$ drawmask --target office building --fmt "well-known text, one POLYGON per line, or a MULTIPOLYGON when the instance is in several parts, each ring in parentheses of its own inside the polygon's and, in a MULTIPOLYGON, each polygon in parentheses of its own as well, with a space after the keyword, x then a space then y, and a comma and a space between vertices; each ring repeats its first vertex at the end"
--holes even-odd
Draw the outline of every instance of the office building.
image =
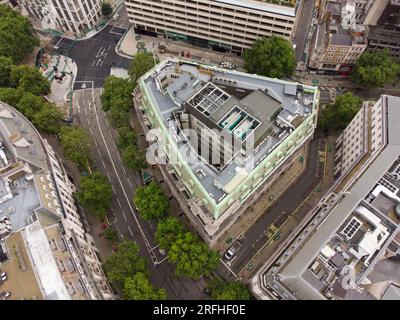
POLYGON ((125 0, 129 20, 133 24, 136 33, 162 37, 188 42, 200 46, 220 51, 233 52, 241 55, 244 49, 249 48, 256 39, 262 37, 279 36, 290 40, 295 24, 298 2, 297 0, 283 0, 276 4, 277 1, 263 0, 166 0, 162 1, 150 0, 125 0))
POLYGON ((21 8, 23 14, 28 14, 31 18, 36 19, 40 24, 42 29, 50 29, 77 35, 87 31, 95 27, 96 23, 101 16, 101 0, 19 0, 19 5, 21 8))
MULTIPOLYGON (((253 291, 260 300, 276 296, 285 299, 375 300, 380 299, 392 299, 398 294, 399 278, 397 273, 400 248, 400 132, 398 124, 400 120, 400 97, 383 95, 376 104, 366 103, 360 111, 358 121, 365 121, 367 134, 353 137, 353 142, 361 144, 363 139, 367 140, 367 152, 363 158, 357 160, 357 170, 350 171, 339 180, 311 212, 307 223, 301 226, 293 237, 276 257, 260 270, 252 280, 253 291)), ((352 144, 341 144, 343 148, 353 149, 352 144)), ((355 124, 351 122, 350 129, 355 124)))
POLYGON ((319 93, 316 87, 206 66, 190 62, 167 59, 143 76, 134 95, 134 102, 141 115, 142 123, 146 130, 155 129, 154 138, 148 137, 153 143, 149 149, 157 160, 166 163, 165 170, 166 176, 172 179, 174 187, 184 199, 183 208, 188 207, 188 215, 204 239, 212 243, 232 224, 245 208, 251 206, 279 175, 297 159, 299 149, 312 139, 317 120, 319 93))
POLYGON ((88 224, 76 203, 73 194, 76 190, 57 155, 26 118, 12 107, 4 103, 0 103, 0 134, 1 138, 0 153, 0 269, 7 274, 7 280, 2 283, 2 290, 11 293, 10 299, 48 299, 52 300, 89 299, 112 299, 114 295, 106 279, 94 240, 90 234, 88 224))

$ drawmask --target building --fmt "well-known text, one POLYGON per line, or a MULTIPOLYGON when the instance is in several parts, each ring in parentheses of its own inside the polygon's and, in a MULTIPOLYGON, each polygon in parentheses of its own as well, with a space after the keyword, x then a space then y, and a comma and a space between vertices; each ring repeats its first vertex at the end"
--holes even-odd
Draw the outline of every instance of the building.
POLYGON ((204 239, 212 244, 233 223, 246 207, 251 206, 279 175, 300 157, 299 149, 312 139, 317 120, 319 90, 315 87, 233 71, 172 59, 168 59, 158 65, 141 78, 134 94, 134 102, 145 131, 152 129, 146 138, 152 142, 148 152, 148 159, 167 165, 161 167, 167 181, 170 180, 178 198, 182 198, 181 207, 187 209, 186 213, 204 239))
POLYGON ((56 154, 27 119, 12 107, 4 103, 0 103, 0 134, 1 138, 0 151, 0 269, 7 273, 8 279, 2 283, 2 291, 9 291, 12 299, 112 299, 114 295, 109 286, 105 277, 94 241, 90 234, 88 225, 75 202, 73 195, 75 189, 56 154))
POLYGON ((195 45, 215 49, 213 50, 232 52, 241 54, 245 48, 249 48, 256 39, 262 37, 279 36, 290 40, 295 24, 298 2, 297 0, 287 0, 279 1, 279 5, 274 3, 278 1, 264 0, 169 0, 164 1, 146 0, 126 0, 125 3, 129 19, 138 34, 144 34, 188 42, 195 45))
POLYGON ((37 20, 40 24, 42 29, 50 29, 77 35, 87 31, 95 27, 96 23, 101 16, 101 12, 100 8, 101 4, 101 0, 19 0, 19 5, 23 14, 27 14, 32 18, 37 20))
MULTIPOLYGON (((364 144, 361 140, 367 141, 368 150, 365 156, 357 161, 357 168, 342 178, 311 212, 307 223, 299 227, 298 232, 272 261, 258 272, 252 281, 253 291, 261 300, 274 295, 284 299, 305 299, 362 300, 391 299, 398 294, 400 282, 399 264, 400 252, 400 130, 398 124, 400 117, 400 97, 384 96, 375 104, 365 104, 358 117, 349 127, 354 127, 355 122, 365 121, 369 133, 364 136, 357 135, 352 138, 354 143, 364 144)), ((343 148, 353 149, 353 145, 341 143, 343 148)))
POLYGON ((367 7, 365 0, 361 1, 357 0, 338 0, 334 1, 327 1, 325 6, 320 6, 319 22, 315 29, 310 48, 310 54, 309 69, 318 70, 319 73, 336 74, 348 74, 352 69, 361 55, 367 47, 367 37, 364 26, 359 23, 364 15, 364 11, 367 7))
POLYGON ((374 2, 373 6, 370 7, 363 23, 368 27, 368 50, 374 52, 386 49, 393 55, 400 56, 400 0, 380 0, 374 2))

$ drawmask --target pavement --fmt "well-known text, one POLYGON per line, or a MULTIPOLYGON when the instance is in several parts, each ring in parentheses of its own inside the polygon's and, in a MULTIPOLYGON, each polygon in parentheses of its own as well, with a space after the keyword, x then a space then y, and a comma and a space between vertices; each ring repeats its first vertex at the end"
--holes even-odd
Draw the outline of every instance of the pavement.
POLYGON ((105 78, 110 75, 110 71, 112 67, 116 67, 128 69, 130 65, 130 60, 124 57, 117 55, 115 51, 115 46, 126 31, 125 29, 108 24, 105 28, 89 39, 76 41, 60 36, 52 38, 52 44, 56 46, 55 53, 68 56, 76 63, 78 71, 75 82, 74 89, 81 89, 87 87, 91 87, 93 82, 94 89, 102 87, 105 78))
POLYGON ((133 240, 140 245, 140 254, 148 260, 152 283, 158 287, 164 287, 167 291, 169 299, 205 299, 203 290, 206 284, 204 278, 197 281, 186 278, 179 278, 175 276, 175 267, 166 261, 166 256, 160 253, 154 239, 154 234, 156 227, 155 222, 144 221, 137 212, 132 202, 134 191, 136 187, 142 184, 141 177, 137 174, 127 169, 123 163, 115 143, 117 133, 108 123, 106 116, 101 109, 100 97, 102 89, 89 88, 82 90, 75 90, 74 95, 74 110, 76 114, 77 122, 89 132, 93 140, 92 149, 92 155, 95 165, 91 170, 98 170, 108 177, 113 189, 112 211, 105 220, 119 231, 122 237, 133 240))

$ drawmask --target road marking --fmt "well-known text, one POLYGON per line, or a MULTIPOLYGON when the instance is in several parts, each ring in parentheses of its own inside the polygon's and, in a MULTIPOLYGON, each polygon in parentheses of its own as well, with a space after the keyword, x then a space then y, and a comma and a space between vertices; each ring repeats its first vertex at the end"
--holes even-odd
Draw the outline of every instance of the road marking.
POLYGON ((62 36, 59 41, 58 40, 57 44, 54 45, 57 46, 58 46, 64 38, 62 36))
POLYGON ((130 227, 128 224, 128 229, 132 237, 134 237, 130 227))
POLYGON ((165 257, 165 258, 157 263, 158 264, 160 264, 169 258, 167 257, 165 257))
POLYGON ((125 166, 122 166, 123 172, 124 170, 125 175, 127 175, 127 173, 124 167, 125 166))
POLYGON ((110 50, 111 46, 111 44, 109 44, 108 51, 110 50))
POLYGON ((126 222, 127 222, 127 219, 125 215, 124 211, 122 211, 123 216, 126 222))
MULTIPOLYGON (((106 169, 106 174, 108 178, 110 181, 111 183, 111 179, 109 174, 107 170, 107 167, 105 167, 106 169)), ((103 163, 104 165, 104 160, 103 163)))
MULTIPOLYGON (((142 237, 145 243, 147 251, 152 259, 154 265, 156 265, 158 262, 157 258, 155 257, 153 252, 152 252, 150 244, 147 238, 133 209, 124 187, 120 178, 114 162, 111 156, 111 154, 102 131, 97 111, 97 108, 95 108, 95 113, 98 126, 100 130, 100 134, 107 151, 109 157, 115 173, 117 177, 119 183, 121 187, 122 191, 130 209, 133 216, 134 220, 138 227, 142 237)), ((95 105, 94 100, 94 88, 92 85, 92 97, 94 105, 95 105)))
MULTIPOLYGON (((101 68, 103 63, 104 61, 105 60, 101 60, 100 66, 101 68)), ((105 57, 104 56, 104 58, 105 58, 105 57)))
POLYGON ((128 183, 132 188, 133 186, 129 179, 127 179, 128 183))
POLYGON ((89 123, 89 128, 92 135, 93 137, 94 135, 94 134, 91 126, 89 123))
POLYGON ((77 108, 79 114, 80 112, 80 105, 77 105, 77 108))
MULTIPOLYGON (((101 154, 99 149, 97 149, 97 151, 101 159, 101 154)), ((102 160, 104 165, 105 167, 104 161, 105 160, 102 160)))
POLYGON ((92 68, 94 65, 96 60, 94 59, 92 63, 92 68))
POLYGON ((99 59, 96 64, 97 67, 99 63, 100 62, 103 60, 99 59))
POLYGON ((117 201, 120 208, 122 208, 121 204, 118 198, 117 197, 117 201))
POLYGON ((98 147, 98 143, 97 145, 96 139, 93 139, 94 143, 95 143, 96 147, 98 147))
POLYGON ((226 263, 220 258, 220 260, 227 269, 237 278, 238 278, 238 277, 226 263))

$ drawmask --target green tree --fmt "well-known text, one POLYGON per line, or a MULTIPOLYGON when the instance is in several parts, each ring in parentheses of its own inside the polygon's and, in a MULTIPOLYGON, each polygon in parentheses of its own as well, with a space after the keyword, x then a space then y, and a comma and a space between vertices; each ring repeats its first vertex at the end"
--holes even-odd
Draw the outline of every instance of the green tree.
POLYGON ((30 120, 32 120, 35 114, 40 111, 43 107, 45 103, 44 99, 41 97, 28 92, 23 95, 15 106, 18 110, 22 113, 30 120))
POLYGON ((134 276, 137 272, 141 272, 147 275, 148 273, 145 260, 140 256, 139 251, 139 246, 135 242, 124 240, 118 244, 117 249, 115 254, 108 258, 104 264, 104 269, 109 281, 113 284, 115 288, 122 289, 125 283, 126 278, 134 276))
POLYGON ((11 86, 20 88, 25 92, 29 92, 36 95, 45 95, 50 93, 50 82, 45 78, 42 75, 36 68, 30 66, 24 65, 17 66, 11 66, 10 80, 11 86))
POLYGON ((13 64, 11 58, 3 56, 0 56, 0 87, 5 87, 9 86, 10 82, 10 78, 11 68, 13 64))
POLYGON ((244 66, 247 72, 269 77, 274 78, 282 78, 290 76, 293 72, 296 64, 295 59, 294 51, 289 41, 283 38, 274 36, 270 38, 262 38, 258 39, 253 43, 252 47, 244 52, 243 57, 245 62, 244 66))
POLYGON ((219 278, 215 278, 209 283, 208 288, 211 293, 211 298, 214 300, 251 300, 251 294, 244 284, 237 282, 227 283, 223 280, 219 278))
POLYGON ((158 289, 153 287, 146 275, 141 272, 138 272, 132 276, 125 279, 123 294, 124 299, 129 300, 166 300, 166 293, 165 289, 158 289))
POLYGON ((101 7, 101 12, 103 16, 108 17, 112 14, 113 10, 111 5, 109 4, 111 3, 106 2, 102 2, 101 7))
POLYGON ((122 159, 129 169, 137 171, 147 168, 147 164, 146 157, 143 151, 139 149, 134 145, 129 145, 129 146, 122 150, 122 159))
POLYGON ((136 193, 134 198, 134 202, 138 210, 142 217, 146 220, 156 219, 160 219, 165 216, 168 209, 169 205, 168 199, 162 189, 158 184, 153 181, 147 186, 143 186, 136 188, 136 193))
POLYGON ((128 111, 133 107, 132 93, 135 84, 131 81, 113 76, 109 76, 105 79, 104 86, 104 90, 101 99, 102 107, 104 111, 109 111, 113 105, 117 109, 115 110, 128 111))
POLYGON ((108 181, 106 177, 99 172, 95 172, 89 175, 81 177, 79 192, 77 192, 77 198, 80 203, 94 215, 100 218, 104 218, 108 211, 111 203, 113 191, 111 185, 108 181))
POLYGON ((135 145, 137 141, 137 135, 135 131, 132 128, 128 127, 119 127, 118 130, 118 135, 116 144, 119 149, 123 149, 131 145, 135 145))
POLYGON ((107 114, 112 126, 116 128, 125 127, 129 126, 129 113, 121 108, 118 103, 117 101, 110 109, 107 114))
POLYGON ((211 271, 217 268, 219 261, 219 257, 217 252, 209 249, 205 243, 201 242, 190 232, 186 232, 181 234, 172 246, 168 254, 169 261, 176 264, 176 268, 175 272, 177 276, 182 276, 195 279, 199 279, 202 275, 209 276, 211 271))
POLYGON ((159 59, 155 57, 154 58, 152 53, 145 52, 141 52, 137 54, 134 57, 129 70, 129 74, 132 79, 132 80, 136 81, 147 72, 155 66, 155 62, 157 64, 159 63, 159 59))
POLYGON ((56 105, 52 103, 47 102, 43 104, 42 109, 33 115, 33 124, 39 129, 51 134, 57 134, 60 130, 60 122, 64 116, 63 112, 56 105))
POLYGON ((0 88, 0 101, 2 101, 12 106, 16 107, 17 104, 20 100, 23 95, 23 92, 20 90, 12 88, 0 88))
POLYGON ((176 241, 185 231, 184 225, 179 222, 175 217, 169 217, 157 223, 157 229, 155 235, 156 242, 159 244, 161 249, 169 251, 172 246, 176 241))
POLYGON ((72 161, 76 164, 82 169, 87 168, 90 158, 90 139, 86 131, 82 128, 78 126, 71 126, 67 127, 62 127, 59 134, 62 146, 66 157, 72 161))
POLYGON ((118 233, 116 229, 114 228, 110 227, 106 229, 104 233, 105 238, 113 243, 117 243, 119 240, 118 233))
POLYGON ((368 89, 373 88, 383 87, 387 84, 394 83, 400 73, 400 63, 398 59, 392 58, 387 50, 375 53, 367 52, 363 53, 358 60, 356 66, 351 75, 352 80, 357 84, 368 89))
POLYGON ((345 93, 336 97, 335 103, 329 105, 325 107, 322 111, 318 121, 318 125, 320 129, 326 133, 330 130, 336 131, 343 130, 351 121, 360 109, 362 105, 362 99, 356 96, 349 92, 345 93))
POLYGON ((8 6, 4 5, 0 5, 0 56, 5 56, 13 59, 14 64, 20 62, 28 53, 32 52, 35 46, 39 45, 39 40, 35 37, 32 25, 28 19, 12 9, 8 6))

